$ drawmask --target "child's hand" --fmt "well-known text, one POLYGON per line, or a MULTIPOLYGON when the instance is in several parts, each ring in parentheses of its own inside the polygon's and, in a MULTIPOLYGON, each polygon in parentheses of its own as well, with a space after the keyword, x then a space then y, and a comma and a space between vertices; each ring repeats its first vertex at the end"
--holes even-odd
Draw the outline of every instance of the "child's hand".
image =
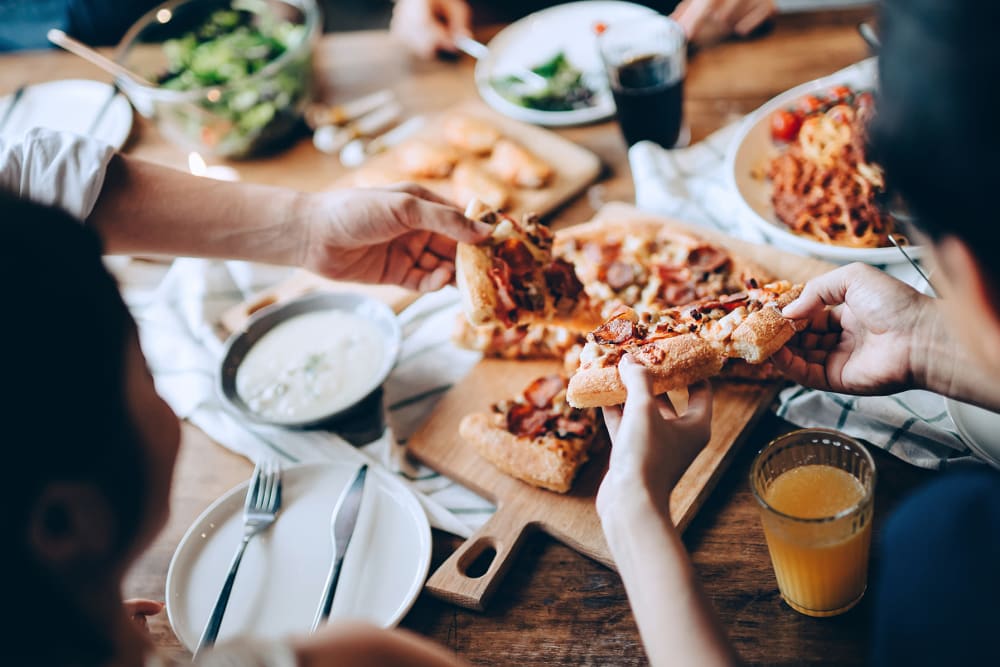
POLYGON ((159 614, 166 605, 162 602, 146 599, 131 599, 123 601, 126 614, 138 625, 141 630, 148 631, 147 622, 147 617, 159 614))
POLYGON ((604 408, 604 417, 613 444, 610 456, 609 469, 597 496, 599 514, 624 499, 642 494, 651 499, 658 510, 669 511, 669 494, 686 469, 709 440, 712 410, 712 391, 707 381, 690 387, 688 409, 679 417, 666 396, 655 397, 652 393, 652 380, 645 368, 626 355, 619 365, 619 372, 629 394, 624 407, 604 408))

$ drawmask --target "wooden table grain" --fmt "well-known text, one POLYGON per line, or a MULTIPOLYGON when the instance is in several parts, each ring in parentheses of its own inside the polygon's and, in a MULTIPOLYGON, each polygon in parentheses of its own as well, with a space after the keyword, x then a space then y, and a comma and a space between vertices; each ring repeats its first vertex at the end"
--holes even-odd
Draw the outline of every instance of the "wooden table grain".
MULTIPOLYGON (((615 573, 538 534, 530 540, 487 612, 464 611, 422 594, 402 626, 437 640, 474 665, 638 665, 647 664, 622 584, 615 573)), ((838 619, 811 619, 795 613, 780 601, 746 475, 755 449, 792 427, 771 415, 762 420, 684 537, 704 586, 741 657, 749 664, 863 664, 868 648, 869 600, 838 619)), ((726 43, 692 55, 686 83, 685 110, 695 142, 789 87, 839 69, 868 55, 854 27, 868 12, 852 11, 780 16, 768 30, 752 39, 726 43)), ((422 62, 411 59, 382 31, 327 35, 321 42, 317 59, 323 96, 342 101, 385 86, 394 88, 411 114, 439 110, 475 96, 471 62, 422 62)), ((129 574, 125 588, 127 596, 162 598, 168 562, 186 527, 212 500, 250 475, 247 461, 215 444, 196 428, 186 424, 167 526, 129 574)), ((614 123, 561 130, 560 134, 596 152, 606 167, 600 184, 556 214, 557 225, 588 220, 602 201, 631 201, 634 195, 623 142, 614 123)), ((274 157, 234 165, 243 179, 320 191, 344 173, 336 158, 318 153, 306 139, 274 157)), ((101 73, 68 54, 49 52, 0 58, 0 94, 9 93, 22 83, 75 77, 101 79, 101 73)), ((876 502, 876 531, 893 506, 928 475, 874 450, 880 471, 876 502)), ((167 143, 149 122, 139 119, 125 151, 160 163, 186 170, 187 153, 167 143)), ((150 622, 157 645, 180 658, 185 655, 163 617, 150 622)), ((435 531, 434 568, 459 544, 457 539, 435 531)))

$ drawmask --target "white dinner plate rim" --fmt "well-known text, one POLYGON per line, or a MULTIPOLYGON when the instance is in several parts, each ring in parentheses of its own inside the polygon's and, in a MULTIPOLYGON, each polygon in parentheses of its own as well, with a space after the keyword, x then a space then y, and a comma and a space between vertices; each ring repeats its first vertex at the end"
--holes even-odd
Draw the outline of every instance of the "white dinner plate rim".
MULTIPOLYGON (((404 602, 393 616, 382 627, 389 628, 397 626, 414 605, 422 590, 428 576, 432 554, 432 539, 429 521, 418 498, 404 483, 392 474, 374 466, 370 466, 369 471, 375 479, 391 485, 406 498, 407 508, 417 521, 420 546, 420 560, 417 566, 417 576, 405 596, 404 602)), ((202 511, 184 533, 173 553, 169 562, 164 592, 168 622, 180 642, 193 652, 196 646, 188 646, 178 631, 179 613, 173 602, 180 558, 198 533, 204 532, 202 527, 227 503, 238 496, 237 511, 242 511, 243 502, 250 480, 248 479, 229 489, 202 511)), ((355 469, 360 466, 361 462, 332 461, 288 465, 282 469, 282 476, 304 474, 310 470, 335 467, 348 467, 355 469)))
MULTIPOLYGON (((127 141, 131 133, 134 122, 134 113, 128 99, 122 92, 118 92, 113 101, 104 112, 105 116, 98 127, 104 127, 111 113, 121 113, 122 122, 111 126, 115 131, 106 132, 107 136, 99 136, 95 137, 120 150, 127 141)), ((112 89, 111 85, 97 80, 73 78, 75 79, 62 79, 29 84, 24 93, 26 96, 32 89, 37 90, 53 89, 70 85, 101 86, 109 95, 112 89)), ((0 97, 0 117, 6 112, 14 93, 12 92, 0 97)), ((95 113, 101 109, 97 108, 95 113)))
MULTIPOLYGON (((964 408, 982 409, 947 397, 945 403, 947 413, 954 423, 962 441, 982 460, 995 468, 1000 469, 1000 455, 992 453, 977 442, 967 424, 963 412, 964 408)), ((997 418, 1000 424, 1000 413, 997 418)))
MULTIPOLYGON (((852 248, 821 243, 796 234, 783 228, 779 221, 763 218, 747 201, 738 184, 736 169, 736 159, 741 147, 758 123, 767 118, 776 110, 805 95, 818 92, 848 81, 848 77, 841 71, 800 84, 777 95, 746 116, 740 124, 726 151, 725 170, 727 185, 736 196, 740 208, 746 218, 775 245, 775 241, 780 241, 782 246, 791 247, 807 254, 838 262, 862 261, 871 264, 894 264, 906 262, 905 258, 895 247, 873 248, 852 248)), ((925 254, 924 245, 907 246, 907 253, 916 260, 925 254)), ((876 57, 861 60, 857 65, 873 68, 876 57)))
POLYGON ((475 81, 481 97, 495 110, 516 120, 549 127, 566 127, 589 124, 609 119, 615 115, 616 108, 609 90, 598 91, 598 103, 593 106, 569 111, 544 111, 526 108, 509 101, 497 92, 491 83, 492 73, 505 48, 505 42, 512 40, 538 20, 548 20, 551 16, 580 10, 584 4, 588 11, 599 11, 596 5, 613 6, 639 12, 644 11, 657 15, 655 10, 634 3, 617 0, 594 1, 565 3, 534 12, 507 26, 494 36, 488 44, 489 55, 477 62, 475 69, 475 81))

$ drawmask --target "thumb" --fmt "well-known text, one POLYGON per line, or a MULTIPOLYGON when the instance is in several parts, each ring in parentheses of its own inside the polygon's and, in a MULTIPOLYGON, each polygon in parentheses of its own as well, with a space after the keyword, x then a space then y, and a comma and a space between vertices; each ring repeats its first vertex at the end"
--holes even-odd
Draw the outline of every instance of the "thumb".
POLYGON ((124 602, 125 606, 129 614, 135 616, 152 616, 160 613, 166 605, 162 602, 146 599, 131 599, 124 602))
POLYGON ((854 264, 836 269, 811 280, 807 283, 800 296, 782 310, 782 316, 791 319, 806 319, 816 314, 827 306, 835 306, 844 303, 848 290, 853 282, 857 279, 857 269, 854 264))
POLYGON ((629 417, 634 413, 646 411, 652 409, 654 396, 653 391, 653 380, 651 375, 645 367, 633 359, 631 355, 626 354, 621 360, 618 366, 618 371, 627 392, 627 396, 623 412, 623 419, 631 421, 637 417, 629 417))
POLYGON ((690 0, 690 2, 684 3, 676 10, 672 16, 682 27, 689 41, 694 39, 704 22, 708 19, 713 3, 709 0, 690 0))
POLYGON ((458 210, 450 206, 424 201, 420 201, 417 208, 417 214, 412 222, 414 228, 437 233, 458 241, 471 244, 476 244, 486 239, 492 231, 492 226, 482 222, 469 219, 458 210))

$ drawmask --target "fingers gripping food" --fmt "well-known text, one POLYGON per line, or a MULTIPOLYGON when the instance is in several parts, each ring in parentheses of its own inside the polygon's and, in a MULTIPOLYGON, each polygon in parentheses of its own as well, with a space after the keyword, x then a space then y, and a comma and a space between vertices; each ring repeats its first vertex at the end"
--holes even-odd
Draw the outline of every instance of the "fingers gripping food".
POLYGON ((765 361, 794 335, 797 325, 781 316, 781 309, 799 295, 802 286, 780 281, 761 286, 750 284, 746 290, 735 294, 702 300, 686 306, 656 313, 637 314, 633 309, 624 309, 591 333, 581 354, 579 371, 571 377, 567 394, 568 403, 580 408, 614 405, 625 401, 626 391, 617 370, 618 362, 628 352, 653 374, 655 394, 678 389, 719 374, 729 359, 741 359, 751 364, 759 364, 765 361))
POLYGON ((493 225, 493 232, 487 240, 477 245, 459 244, 456 253, 456 275, 464 311, 470 323, 476 325, 499 323, 509 327, 519 323, 537 321, 566 324, 574 328, 585 330, 593 326, 598 317, 573 268, 567 261, 552 256, 552 233, 538 222, 536 216, 526 215, 521 223, 490 208, 481 202, 473 201, 466 210, 467 216, 493 225))

